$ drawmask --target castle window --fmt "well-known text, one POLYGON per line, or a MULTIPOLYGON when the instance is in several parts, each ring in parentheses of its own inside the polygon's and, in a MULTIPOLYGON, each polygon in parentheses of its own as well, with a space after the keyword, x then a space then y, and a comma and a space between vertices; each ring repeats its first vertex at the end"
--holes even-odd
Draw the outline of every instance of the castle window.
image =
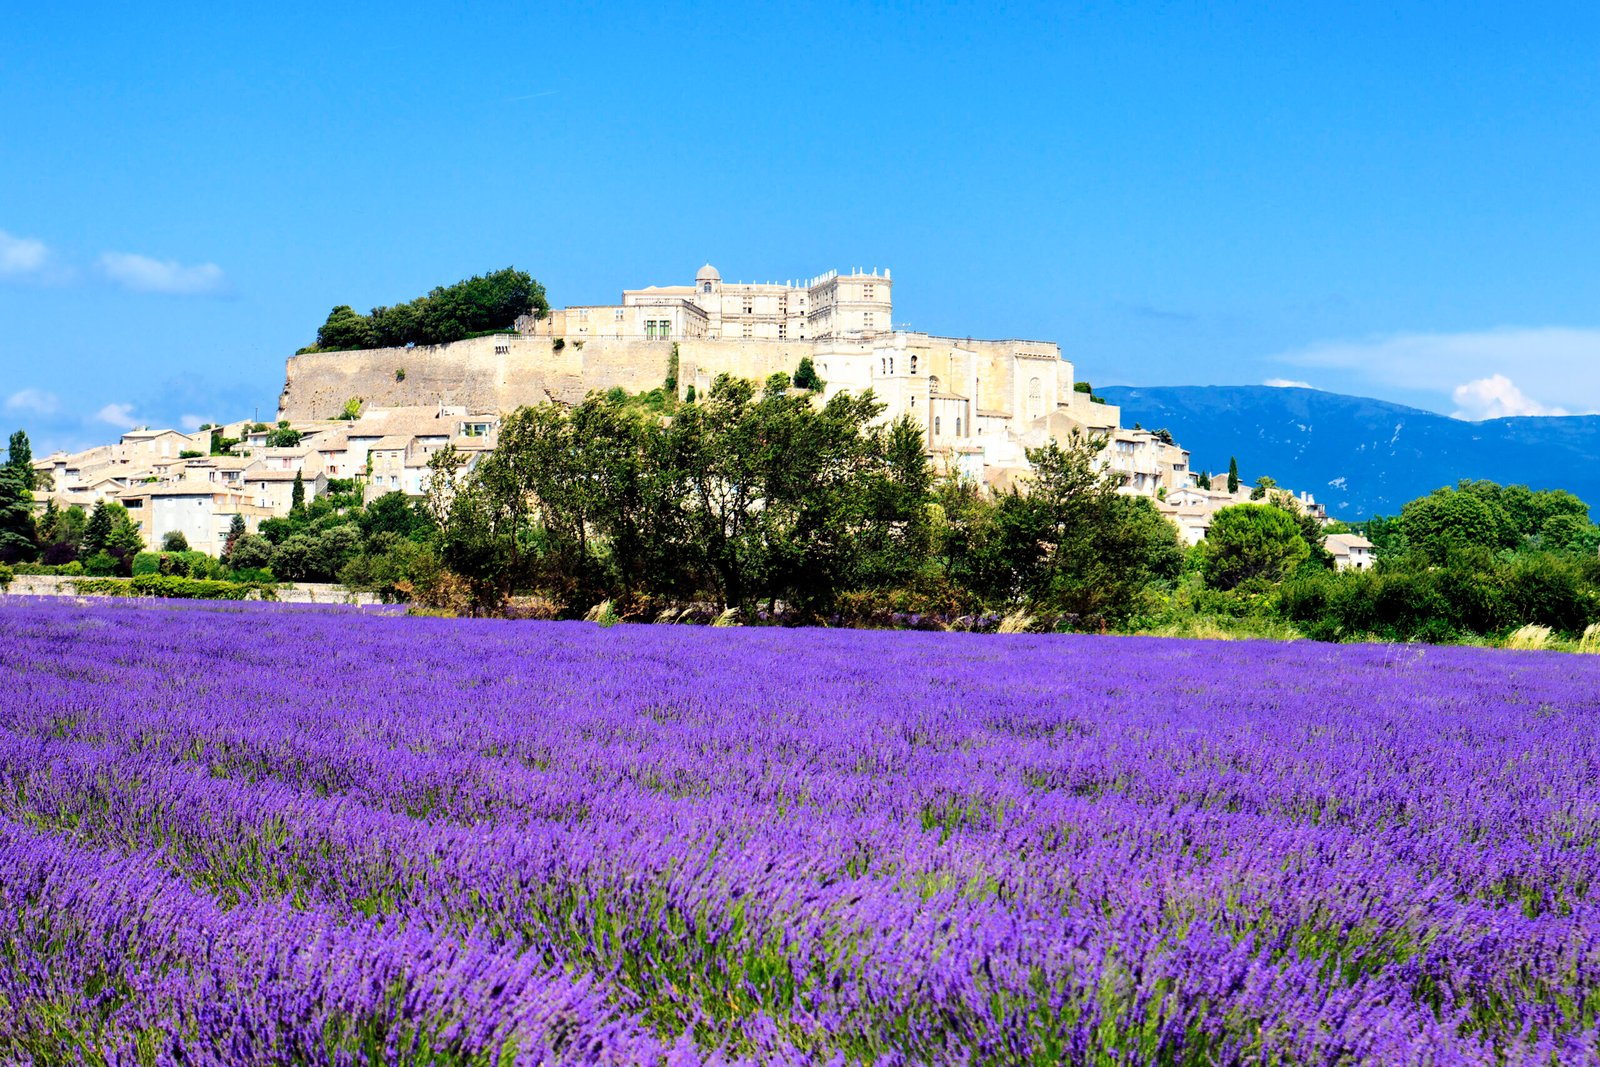
POLYGON ((891 375, 894 374, 894 357, 890 356, 888 362, 888 370, 891 375))
POLYGON ((743 313, 747 315, 753 314, 753 306, 750 301, 746 301, 743 306, 743 313))
POLYGON ((710 293, 712 290, 712 285, 710 281, 705 281, 702 286, 702 291, 705 293, 710 293))
POLYGON ((874 288, 871 283, 863 285, 862 296, 864 300, 872 300, 874 297, 874 288))
POLYGON ((917 367, 918 359, 917 355, 913 354, 910 357, 910 373, 914 375, 917 373, 917 367))
POLYGON ((934 416, 934 436, 936 437, 940 435, 940 429, 941 421, 939 416, 934 416))
POLYGON ((778 325, 778 338, 781 340, 786 339, 787 333, 786 323, 780 322, 778 325))
POLYGON ((618 308, 614 310, 614 320, 619 321, 623 320, 624 312, 622 308, 618 308))

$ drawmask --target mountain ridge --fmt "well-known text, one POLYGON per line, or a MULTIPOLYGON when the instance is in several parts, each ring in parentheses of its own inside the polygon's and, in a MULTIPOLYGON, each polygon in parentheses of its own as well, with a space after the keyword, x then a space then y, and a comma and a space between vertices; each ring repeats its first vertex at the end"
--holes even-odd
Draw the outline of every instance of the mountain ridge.
POLYGON ((1463 478, 1486 478, 1505 484, 1522 483, 1536 489, 1567 488, 1594 507, 1600 500, 1600 415, 1523 416, 1468 422, 1401 404, 1301 387, 1253 386, 1098 387, 1095 394, 1122 408, 1124 423, 1169 429, 1180 445, 1190 451, 1192 469, 1226 473, 1230 456, 1238 457, 1241 478, 1248 483, 1265 473, 1289 488, 1312 493, 1334 517, 1353 520, 1376 514, 1396 514, 1405 502, 1463 478))

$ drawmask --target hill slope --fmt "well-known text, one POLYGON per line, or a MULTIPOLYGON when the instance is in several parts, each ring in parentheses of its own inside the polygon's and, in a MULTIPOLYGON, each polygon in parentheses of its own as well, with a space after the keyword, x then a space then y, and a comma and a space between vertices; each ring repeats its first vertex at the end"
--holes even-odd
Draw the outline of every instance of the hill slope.
POLYGON ((1230 456, 1236 456, 1245 482, 1267 473, 1285 486, 1314 493, 1333 516, 1353 519, 1375 514, 1395 514, 1406 501, 1463 478, 1483 478, 1541 488, 1565 488, 1594 506, 1600 504, 1600 416, 1502 418, 1474 424, 1402 405, 1310 389, 1257 386, 1107 387, 1095 391, 1123 409, 1123 424, 1170 429, 1178 443, 1191 451, 1193 469, 1226 472, 1230 456))

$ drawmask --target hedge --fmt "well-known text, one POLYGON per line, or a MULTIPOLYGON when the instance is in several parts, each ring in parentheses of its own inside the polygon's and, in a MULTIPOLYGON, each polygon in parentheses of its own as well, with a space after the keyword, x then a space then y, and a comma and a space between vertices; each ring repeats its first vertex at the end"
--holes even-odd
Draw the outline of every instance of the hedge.
POLYGON ((191 599, 244 600, 254 591, 263 599, 274 599, 275 587, 269 584, 192 579, 174 575, 144 574, 129 579, 113 578, 98 578, 82 579, 73 583, 74 591, 82 595, 136 596, 191 599))

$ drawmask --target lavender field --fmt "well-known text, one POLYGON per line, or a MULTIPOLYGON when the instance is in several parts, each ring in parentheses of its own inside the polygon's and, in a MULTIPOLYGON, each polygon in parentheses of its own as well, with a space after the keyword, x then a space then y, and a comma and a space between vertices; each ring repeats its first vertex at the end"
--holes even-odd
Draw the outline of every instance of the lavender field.
POLYGON ((12 603, 0 604, 0 1062, 50 1064, 668 1063, 1509 1064, 1596 1062, 1600 1001, 1600 658, 1429 647, 1231 644, 1150 639, 468 622, 243 605, 12 603))

